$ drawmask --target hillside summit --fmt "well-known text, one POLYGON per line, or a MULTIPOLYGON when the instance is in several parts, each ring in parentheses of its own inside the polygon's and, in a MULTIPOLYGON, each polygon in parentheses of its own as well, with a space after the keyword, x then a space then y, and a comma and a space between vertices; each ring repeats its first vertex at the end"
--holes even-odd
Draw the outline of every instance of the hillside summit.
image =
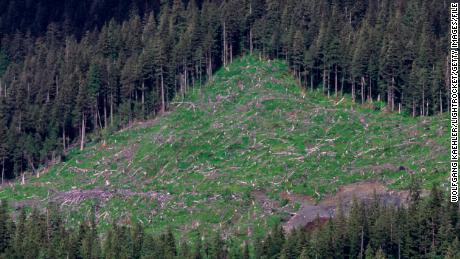
POLYGON ((167 113, 154 120, 144 122, 108 137, 104 141, 91 143, 82 151, 72 150, 63 162, 41 171, 39 176, 1 188, 0 198, 9 198, 16 207, 27 206, 45 207, 48 203, 56 203, 67 212, 69 223, 75 223, 89 216, 91 208, 95 208, 97 220, 104 226, 114 220, 122 222, 138 221, 148 225, 153 232, 169 227, 187 234, 192 229, 221 229, 235 233, 250 234, 283 218, 286 228, 306 224, 306 217, 299 218, 298 213, 315 212, 315 215, 327 215, 327 211, 334 209, 339 199, 346 203, 357 194, 362 198, 369 198, 373 190, 399 203, 405 192, 394 191, 388 196, 388 189, 399 190, 405 188, 413 174, 421 177, 426 188, 435 183, 446 184, 448 175, 447 116, 414 118, 401 114, 386 112, 380 103, 361 105, 354 104, 347 96, 327 99, 320 91, 307 91, 300 88, 284 62, 278 60, 266 61, 253 56, 246 56, 219 70, 205 86, 195 88, 184 96, 178 95, 167 113))

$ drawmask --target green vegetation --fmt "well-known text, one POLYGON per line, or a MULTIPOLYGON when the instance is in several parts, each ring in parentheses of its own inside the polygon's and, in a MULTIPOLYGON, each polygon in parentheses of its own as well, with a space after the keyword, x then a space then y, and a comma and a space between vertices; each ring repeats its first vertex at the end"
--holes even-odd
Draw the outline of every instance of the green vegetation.
POLYGON ((39 177, 26 178, 26 184, 22 185, 18 182, 0 190, 0 199, 8 198, 14 206, 29 205, 43 207, 49 202, 56 202, 63 210, 68 223, 73 226, 89 217, 92 208, 96 208, 96 215, 101 227, 106 228, 113 220, 146 224, 148 232, 158 232, 169 227, 180 233, 189 233, 193 230, 221 229, 242 237, 251 228, 256 234, 275 224, 288 213, 299 209, 299 204, 291 203, 280 195, 283 191, 310 196, 318 200, 346 184, 373 179, 395 189, 407 188, 411 174, 415 173, 420 176, 426 189, 436 183, 444 186, 448 179, 448 117, 443 115, 414 118, 404 114, 389 113, 378 103, 354 104, 349 96, 327 98, 319 91, 305 91, 300 88, 284 62, 260 60, 254 56, 246 56, 219 70, 206 86, 193 88, 188 94, 174 98, 170 111, 154 120, 138 123, 132 127, 109 136, 104 141, 89 143, 83 151, 72 149, 64 161, 41 172, 39 177), (255 193, 256 189, 276 204, 267 211, 255 193))

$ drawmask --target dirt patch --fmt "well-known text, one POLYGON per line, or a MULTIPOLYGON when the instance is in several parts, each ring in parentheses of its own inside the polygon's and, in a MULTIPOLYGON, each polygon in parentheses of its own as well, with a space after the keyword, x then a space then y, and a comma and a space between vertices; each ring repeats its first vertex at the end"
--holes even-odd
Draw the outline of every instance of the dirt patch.
POLYGON ((283 227, 286 232, 290 232, 297 228, 302 228, 315 221, 316 218, 323 219, 328 218, 333 216, 335 208, 334 206, 323 206, 303 204, 299 211, 292 216, 283 226, 283 227))
POLYGON ((113 156, 114 160, 118 162, 121 161, 131 161, 137 149, 137 145, 131 145, 125 148, 124 148, 113 156))
POLYGON ((311 197, 307 195, 297 194, 290 193, 285 191, 284 190, 281 194, 281 198, 286 199, 293 203, 297 202, 303 204, 315 204, 315 200, 311 197))
POLYGON ((335 195, 330 195, 325 197, 319 204, 323 206, 335 206, 341 202, 345 207, 352 204, 354 197, 358 200, 367 202, 374 200, 374 195, 381 199, 385 203, 392 203, 396 202, 395 205, 401 205, 406 200, 407 196, 407 191, 399 191, 389 190, 386 186, 379 182, 360 182, 358 183, 350 184, 341 187, 335 195))
POLYGON ((307 196, 298 197, 291 195, 289 200, 295 200, 302 203, 301 209, 283 224, 285 231, 289 232, 297 228, 305 228, 318 218, 322 219, 326 219, 335 215, 336 208, 341 205, 346 214, 351 207, 354 199, 368 203, 374 200, 374 196, 381 200, 384 204, 390 204, 398 206, 402 206, 406 203, 408 192, 406 191, 398 191, 390 190, 380 182, 362 182, 346 185, 340 188, 336 194, 327 196, 318 203, 316 205, 312 198, 307 196))
POLYGON ((279 202, 271 199, 266 195, 265 191, 259 190, 254 190, 256 191, 252 191, 251 195, 253 196, 256 201, 260 203, 262 207, 265 214, 268 215, 273 214, 273 213, 279 206, 279 202))

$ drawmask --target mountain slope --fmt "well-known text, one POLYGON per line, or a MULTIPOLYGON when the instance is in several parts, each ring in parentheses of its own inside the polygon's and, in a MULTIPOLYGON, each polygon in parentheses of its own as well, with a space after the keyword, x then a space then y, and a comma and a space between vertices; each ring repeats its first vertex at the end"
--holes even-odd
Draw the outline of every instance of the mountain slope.
POLYGON ((25 185, 18 184, 1 188, 0 197, 13 200, 16 206, 29 205, 43 207, 48 201, 55 202, 68 212, 69 224, 76 223, 89 215, 91 208, 95 208, 98 220, 104 224, 116 219, 122 222, 139 221, 149 225, 153 232, 169 226, 181 231, 217 227, 243 234, 254 231, 281 218, 288 218, 303 206, 302 200, 323 199, 325 195, 336 193, 341 186, 361 181, 378 182, 390 188, 404 188, 408 183, 411 174, 416 173, 422 177, 426 187, 435 182, 447 184, 448 161, 447 116, 416 118, 375 110, 373 105, 358 106, 346 98, 326 98, 319 91, 307 92, 305 98, 282 61, 262 61, 250 56, 239 59, 225 69, 220 69, 205 87, 196 87, 183 97, 177 97, 170 112, 159 118, 109 136, 105 144, 94 143, 81 152, 73 149, 65 161, 54 166, 36 178, 30 178, 25 185))

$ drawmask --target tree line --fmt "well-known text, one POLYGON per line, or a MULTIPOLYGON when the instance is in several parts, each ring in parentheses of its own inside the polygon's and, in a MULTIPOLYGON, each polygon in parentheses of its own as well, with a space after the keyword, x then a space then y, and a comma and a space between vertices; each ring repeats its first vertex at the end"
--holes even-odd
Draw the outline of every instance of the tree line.
MULTIPOLYGON (((425 116, 446 112, 449 106, 448 41, 448 1, 411 0, 405 1, 378 0, 343 1, 333 0, 307 1, 249 0, 161 1, 149 7, 135 1, 121 5, 124 12, 114 12, 111 19, 101 6, 107 6, 103 0, 91 2, 94 8, 86 11, 99 14, 101 18, 96 22, 85 24, 83 33, 68 28, 79 28, 78 17, 70 16, 38 20, 47 28, 42 34, 40 28, 33 29, 34 22, 29 18, 13 19, 21 9, 20 1, 1 1, 0 6, 12 6, 1 21, 16 28, 15 32, 3 26, 0 42, 0 158, 2 178, 13 178, 28 172, 36 173, 39 166, 59 159, 70 146, 78 144, 82 149, 89 138, 95 139, 135 120, 150 118, 164 112, 174 96, 183 95, 212 76, 213 71, 232 62, 233 57, 253 52, 262 57, 286 59, 302 88, 319 89, 329 96, 337 97, 348 92, 356 102, 386 101, 388 110, 408 113, 413 116, 425 116), (13 21, 27 20, 20 26, 13 21)), ((52 12, 51 7, 43 3, 43 12, 52 12)), ((84 13, 81 8, 75 13, 84 13)))
POLYGON ((262 232, 266 233, 250 237, 244 236, 222 235, 217 230, 202 232, 196 230, 187 238, 175 233, 170 229, 160 234, 152 234, 140 223, 135 221, 130 225, 120 225, 115 222, 106 230, 99 230, 94 212, 77 226, 69 227, 56 206, 51 206, 42 211, 35 209, 27 215, 24 209, 17 213, 15 221, 9 212, 7 202, 3 201, 0 207, 0 258, 166 258, 196 259, 255 258, 367 258, 460 258, 460 216, 458 204, 450 203, 441 190, 434 186, 429 196, 423 197, 414 180, 406 206, 388 205, 376 195, 371 202, 353 201, 348 214, 339 208, 334 218, 324 219, 319 218, 305 229, 297 229, 290 233, 285 233, 280 222, 262 232))

